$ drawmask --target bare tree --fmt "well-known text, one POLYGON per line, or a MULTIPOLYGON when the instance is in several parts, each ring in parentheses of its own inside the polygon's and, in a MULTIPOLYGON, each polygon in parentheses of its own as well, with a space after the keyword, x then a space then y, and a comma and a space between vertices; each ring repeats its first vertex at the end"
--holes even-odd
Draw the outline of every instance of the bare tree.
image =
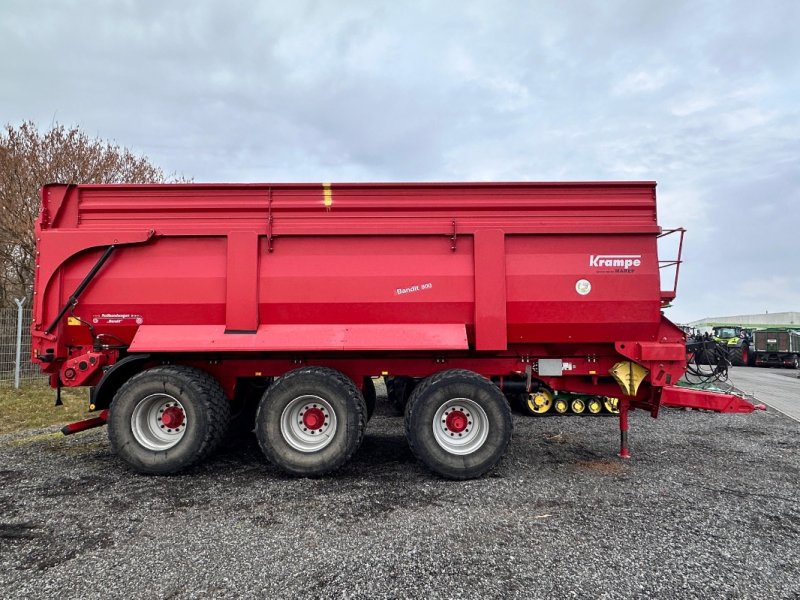
POLYGON ((151 164, 146 157, 136 155, 126 148, 103 140, 91 138, 77 127, 67 128, 57 124, 42 134, 33 122, 26 122, 18 127, 7 126, 0 133, 0 279, 0 306, 7 306, 14 297, 30 296, 33 279, 35 244, 33 229, 40 208, 39 189, 47 183, 148 183, 181 180, 173 176, 167 178, 161 169, 151 164))

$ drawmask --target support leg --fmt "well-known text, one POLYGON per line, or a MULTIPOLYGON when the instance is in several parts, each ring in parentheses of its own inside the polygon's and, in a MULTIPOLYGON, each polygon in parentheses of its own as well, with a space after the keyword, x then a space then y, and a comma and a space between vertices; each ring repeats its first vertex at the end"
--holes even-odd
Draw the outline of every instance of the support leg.
POLYGON ((625 459, 629 459, 631 456, 628 446, 628 422, 629 400, 625 397, 621 397, 619 403, 620 448, 619 457, 625 459))

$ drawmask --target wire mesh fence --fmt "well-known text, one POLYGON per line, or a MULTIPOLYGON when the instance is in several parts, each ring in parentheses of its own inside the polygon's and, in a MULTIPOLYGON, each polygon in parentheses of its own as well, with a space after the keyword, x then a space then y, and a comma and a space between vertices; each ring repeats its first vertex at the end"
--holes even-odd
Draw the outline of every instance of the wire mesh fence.
MULTIPOLYGON (((0 308, 0 388, 13 388, 15 384, 15 374, 17 350, 18 308, 14 307, 0 308)), ((23 307, 22 314, 22 320, 19 368, 20 386, 27 386, 33 384, 41 384, 47 380, 41 374, 39 367, 30 362, 31 344, 30 328, 32 317, 32 310, 23 307)))

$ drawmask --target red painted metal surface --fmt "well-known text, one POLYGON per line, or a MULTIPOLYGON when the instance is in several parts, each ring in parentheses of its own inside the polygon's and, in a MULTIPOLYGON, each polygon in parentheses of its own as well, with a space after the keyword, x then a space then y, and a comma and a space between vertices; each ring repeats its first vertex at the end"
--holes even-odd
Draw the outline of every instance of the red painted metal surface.
POLYGON ((750 413, 756 410, 766 410, 763 404, 754 405, 745 399, 735 395, 724 393, 670 386, 662 389, 661 396, 661 405, 680 408, 693 408, 726 413, 750 413))
POLYGON ((108 244, 118 243, 118 250, 82 298, 77 312, 88 318, 104 314, 141 315, 145 324, 169 325, 225 324, 227 330, 250 331, 262 324, 364 324, 466 323, 476 349, 501 350, 506 343, 651 339, 660 322, 654 184, 628 184, 487 184, 351 185, 333 186, 331 206, 325 208, 322 185, 260 186, 175 185, 171 186, 53 186, 43 189, 44 210, 37 230, 40 248, 34 331, 38 335, 108 244), (591 264, 592 257, 640 256, 640 265, 621 274, 619 267, 591 264), (574 291, 578 279, 591 279, 591 292, 583 297, 574 291), (272 219, 273 253, 267 250, 268 213, 272 219), (458 235, 453 241, 453 221, 458 235))
POLYGON ((631 456, 628 444, 628 437, 629 423, 628 418, 629 414, 630 404, 627 398, 621 397, 618 405, 620 413, 619 412, 620 442, 620 449, 618 456, 623 459, 629 459, 631 456))
POLYGON ((474 310, 475 350, 506 350, 508 345, 507 328, 506 252, 505 245, 505 235, 502 229, 487 229, 476 231, 473 236, 474 244, 474 259, 475 305, 474 310))
POLYGON ((468 350, 468 344, 465 326, 461 324, 410 324, 285 324, 261 325, 251 333, 231 332, 221 325, 141 325, 132 341, 129 350, 133 352, 205 352, 209 351, 240 352, 266 351, 270 352, 396 350, 423 350, 427 351, 468 350))
POLYGON ((102 426, 106 424, 108 419, 108 409, 101 411, 97 417, 92 418, 69 424, 64 426, 61 430, 62 434, 69 435, 90 429, 102 426))

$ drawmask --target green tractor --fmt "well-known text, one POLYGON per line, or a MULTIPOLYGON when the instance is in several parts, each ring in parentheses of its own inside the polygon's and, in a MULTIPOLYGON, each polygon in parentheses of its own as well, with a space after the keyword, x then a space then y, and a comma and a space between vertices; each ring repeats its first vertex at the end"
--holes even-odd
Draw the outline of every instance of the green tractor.
POLYGON ((755 353, 753 347, 753 331, 739 326, 727 325, 713 326, 713 339, 720 344, 724 346, 727 351, 730 362, 732 366, 753 366, 755 363, 755 353))

